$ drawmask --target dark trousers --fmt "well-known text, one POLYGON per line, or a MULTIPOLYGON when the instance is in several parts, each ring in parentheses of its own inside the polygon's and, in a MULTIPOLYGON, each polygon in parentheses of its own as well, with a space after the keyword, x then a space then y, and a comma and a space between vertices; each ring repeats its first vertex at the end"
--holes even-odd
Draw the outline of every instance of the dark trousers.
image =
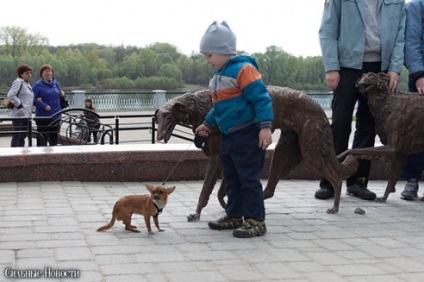
MULTIPOLYGON (((418 153, 408 156, 407 163, 400 177, 407 180, 414 179, 420 180, 422 171, 424 168, 424 151, 419 153, 418 153)), ((415 83, 410 77, 408 84, 408 91, 411 92, 417 92, 417 89, 415 85, 415 83)))
POLYGON ((25 138, 27 137, 28 123, 29 119, 22 119, 18 120, 13 120, 12 123, 14 132, 15 131, 26 131, 22 133, 14 133, 11 140, 11 147, 24 147, 25 145, 25 138))
POLYGON ((60 120, 53 121, 49 119, 45 119, 41 120, 36 120, 37 128, 37 130, 41 136, 37 136, 37 146, 46 146, 48 142, 49 146, 56 146, 58 143, 58 138, 60 127, 60 120))
POLYGON ((93 135, 93 143, 97 143, 97 139, 98 133, 100 126, 100 124, 91 124, 93 125, 89 125, 89 132, 87 142, 91 142, 91 135, 93 135))
MULTIPOLYGON (((357 104, 355 131, 353 141, 352 148, 356 148, 373 147, 375 140, 375 128, 374 119, 367 104, 367 99, 360 93, 355 85, 357 81, 364 73, 373 72, 377 73, 381 71, 381 63, 363 63, 363 70, 345 68, 341 68, 340 73, 340 81, 338 87, 333 91, 332 110, 332 117, 331 126, 333 138, 335 153, 339 154, 348 149, 349 139, 351 133, 352 117, 355 106, 357 104)), ((347 179, 346 183, 348 186, 353 185, 358 177, 365 177, 367 182, 370 173, 371 163, 369 160, 359 160, 359 165, 356 173, 347 179)), ((327 188, 332 188, 330 183, 326 179, 322 179, 320 183, 320 187, 327 188)))
POLYGON ((226 191, 228 200, 225 211, 230 216, 243 216, 245 219, 250 218, 257 220, 265 220, 265 211, 262 187, 260 180, 265 158, 265 150, 261 150, 258 146, 259 142, 259 129, 255 124, 248 127, 227 135, 221 134, 221 149, 220 156, 223 169, 224 178, 227 182, 226 191))

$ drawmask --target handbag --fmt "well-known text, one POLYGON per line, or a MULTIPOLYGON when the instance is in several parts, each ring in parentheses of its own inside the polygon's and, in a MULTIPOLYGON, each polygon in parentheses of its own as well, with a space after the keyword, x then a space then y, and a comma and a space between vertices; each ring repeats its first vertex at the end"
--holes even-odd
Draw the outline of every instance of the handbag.
POLYGON ((7 97, 3 99, 2 102, 2 106, 9 109, 13 109, 14 107, 15 106, 11 103, 10 98, 7 97))
MULTIPOLYGON (((9 109, 13 109, 14 107, 14 106, 11 102, 11 101, 9 97, 5 97, 2 101, 2 106, 9 109)), ((19 94, 22 88, 23 82, 22 82, 18 91, 16 95, 18 97, 19 94)))
POLYGON ((60 100, 60 104, 62 109, 64 109, 68 107, 69 107, 69 102, 64 96, 62 97, 61 95, 60 100))

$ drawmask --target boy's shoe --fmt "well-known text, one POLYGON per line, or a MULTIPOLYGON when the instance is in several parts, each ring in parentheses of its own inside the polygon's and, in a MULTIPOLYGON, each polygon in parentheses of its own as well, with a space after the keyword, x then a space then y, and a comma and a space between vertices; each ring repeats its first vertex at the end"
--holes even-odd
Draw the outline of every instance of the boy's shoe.
POLYGON ((406 182, 404 189, 401 193, 401 199, 408 200, 412 200, 418 197, 417 193, 419 188, 418 181, 417 179, 411 179, 406 182))
POLYGON ((367 189, 366 178, 364 177, 358 177, 355 184, 348 186, 347 187, 347 191, 348 195, 356 196, 357 197, 364 200, 375 200, 376 196, 377 195, 373 192, 367 189))
POLYGON ((324 200, 329 199, 333 197, 334 197, 334 190, 331 188, 320 187, 315 193, 314 197, 318 199, 322 199, 324 200))
POLYGON ((215 221, 212 221, 208 222, 209 229, 210 228, 214 230, 234 229, 235 229, 240 227, 243 223, 243 221, 242 217, 231 217, 227 215, 215 221))
POLYGON ((238 228, 233 231, 233 235, 234 237, 243 238, 247 238, 264 235, 267 231, 266 228, 265 221, 259 221, 249 218, 250 219, 246 219, 242 226, 238 228))

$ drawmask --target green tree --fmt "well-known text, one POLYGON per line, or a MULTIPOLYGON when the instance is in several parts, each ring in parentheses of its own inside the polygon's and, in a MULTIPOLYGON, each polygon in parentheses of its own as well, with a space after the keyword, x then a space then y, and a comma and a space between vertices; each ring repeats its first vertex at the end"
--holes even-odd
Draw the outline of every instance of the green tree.
POLYGON ((175 64, 164 64, 160 67, 158 75, 162 77, 167 77, 173 79, 178 82, 182 82, 182 74, 181 72, 175 64))
POLYGON ((23 55, 27 53, 34 55, 40 54, 43 48, 48 45, 48 39, 40 34, 32 34, 28 33, 26 29, 20 27, 12 26, 10 27, 0 27, 0 42, 3 46, 0 50, 4 56, 10 55, 13 57, 18 57, 23 55))

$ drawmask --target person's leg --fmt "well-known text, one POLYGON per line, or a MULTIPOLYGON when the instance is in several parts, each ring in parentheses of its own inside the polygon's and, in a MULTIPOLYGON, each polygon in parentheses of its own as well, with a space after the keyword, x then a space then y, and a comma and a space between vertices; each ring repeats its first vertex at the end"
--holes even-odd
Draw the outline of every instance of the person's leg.
MULTIPOLYGON (((331 125, 334 148, 337 155, 348 149, 349 139, 351 133, 352 119, 353 112, 357 99, 357 93, 355 85, 357 79, 360 75, 360 71, 351 69, 342 68, 340 72, 340 81, 338 87, 333 91, 332 108, 332 114, 331 125)), ((320 189, 315 192, 315 197, 319 199, 327 199, 333 197, 334 191, 330 183, 324 177, 320 182, 320 189)))
POLYGON ((221 163, 223 170, 223 177, 226 182, 226 186, 227 202, 225 210, 226 214, 227 215, 217 220, 208 222, 208 226, 212 229, 218 230, 227 229, 234 229, 240 227, 243 222, 242 215, 242 206, 240 192, 240 183, 238 179, 237 173, 232 157, 232 153, 231 151, 233 146, 231 136, 227 135, 221 134, 220 157, 221 163))
POLYGON ((238 132, 233 134, 232 149, 232 157, 234 164, 235 170, 240 188, 240 194, 238 195, 241 199, 242 214, 244 218, 252 218, 256 220, 263 221, 265 218, 265 211, 262 187, 260 180, 265 158, 265 151, 258 147, 259 141, 259 128, 255 125, 241 130, 238 132))
MULTIPOLYGON (((401 199, 408 200, 412 200, 417 198, 418 194, 419 186, 418 182, 421 178, 422 171, 424 168, 424 151, 419 153, 408 156, 407 163, 401 175, 401 178, 407 181, 405 185, 404 189, 401 193, 401 199)), ((408 92, 417 92, 417 89, 413 79, 409 78, 408 85, 408 92)))
POLYGON ((48 130, 49 121, 44 119, 38 119, 40 120, 36 120, 37 130, 38 134, 37 135, 37 146, 47 146, 48 138, 48 134, 49 128, 48 130))
MULTIPOLYGON (((25 140, 27 133, 14 133, 12 136, 11 143, 11 147, 24 147, 25 145, 25 140)), ((13 120, 12 122, 14 132, 15 131, 25 131, 27 130, 28 120, 13 120)))
POLYGON ((97 140, 99 128, 100 128, 100 124, 96 124, 93 129, 92 134, 93 132, 93 143, 97 144, 97 141, 99 140, 97 140))
MULTIPOLYGON (((352 146, 352 148, 357 148, 374 147, 375 137, 375 128, 374 119, 368 108, 367 99, 361 95, 358 100, 358 105, 356 115, 356 126, 352 146)), ((371 164, 370 160, 359 160, 359 165, 356 173, 347 179, 347 186, 353 185, 358 177, 363 177, 368 180, 371 164)))
POLYGON ((407 159, 407 163, 401 175, 401 178, 407 181, 405 185, 404 189, 401 193, 401 199, 408 200, 412 200, 417 198, 418 194, 419 186, 418 182, 421 178, 421 175, 424 168, 424 151, 422 152, 411 155, 409 155, 407 159))
POLYGON ((233 232, 233 236, 245 238, 248 237, 260 236, 266 233, 265 218, 265 210, 262 185, 260 181, 265 158, 265 151, 258 147, 259 141, 259 129, 255 124, 231 134, 232 141, 231 150, 232 159, 234 164, 235 172, 237 176, 239 188, 239 194, 237 195, 240 199, 242 214, 244 218, 244 224, 233 232))
POLYGON ((93 137, 95 141, 94 135, 94 132, 92 131, 90 130, 92 129, 88 129, 88 135, 87 142, 91 142, 91 136, 93 132, 93 137))
POLYGON ((48 127, 49 132, 48 135, 48 141, 50 146, 56 146, 58 143, 58 137, 60 129, 60 122, 61 121, 57 120, 54 122, 50 123, 50 124, 48 127))
MULTIPOLYGON (((357 148, 374 147, 375 137, 375 126, 374 119, 368 107, 368 100, 355 87, 358 97, 358 105, 356 115, 356 125, 352 148, 357 148)), ((376 194, 369 190, 367 187, 371 164, 370 160, 359 160, 359 165, 355 174, 354 174, 346 180, 348 194, 352 195, 364 200, 373 200, 376 198, 376 194)), ((365 73, 372 72, 377 73, 381 71, 381 62, 374 62, 372 63, 364 63, 361 75, 365 73)))

